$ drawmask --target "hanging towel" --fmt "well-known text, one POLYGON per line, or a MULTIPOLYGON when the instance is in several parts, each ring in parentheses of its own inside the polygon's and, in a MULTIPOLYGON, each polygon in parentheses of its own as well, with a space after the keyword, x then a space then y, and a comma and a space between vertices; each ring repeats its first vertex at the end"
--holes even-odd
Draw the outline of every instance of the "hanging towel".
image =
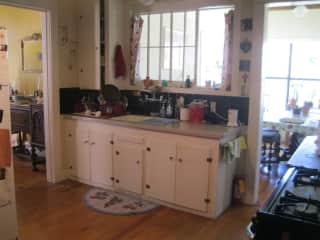
POLYGON ((126 66, 124 57, 121 45, 117 44, 115 48, 114 63, 114 70, 115 78, 121 77, 125 77, 126 75, 126 66))
POLYGON ((238 158, 240 158, 241 152, 243 150, 247 149, 247 146, 245 138, 242 136, 230 141, 223 145, 223 159, 229 162, 230 162, 238 158))
POLYGON ((10 133, 8 129, 0 129, 0 168, 10 167, 11 159, 11 154, 10 133))

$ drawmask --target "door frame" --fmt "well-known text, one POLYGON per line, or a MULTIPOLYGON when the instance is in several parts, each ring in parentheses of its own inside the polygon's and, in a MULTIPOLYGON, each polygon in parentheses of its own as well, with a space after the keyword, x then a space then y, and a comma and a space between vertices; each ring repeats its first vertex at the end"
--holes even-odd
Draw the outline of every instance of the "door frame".
POLYGON ((58 23, 57 14, 57 3, 52 3, 53 1, 35 1, 31 0, 27 2, 26 0, 15 0, 14 2, 7 0, 0 0, 0 5, 10 6, 20 8, 33 10, 42 12, 42 36, 43 52, 47 52, 43 58, 43 87, 44 117, 45 135, 46 157, 46 173, 47 181, 54 183, 64 178, 58 171, 58 159, 60 159, 60 146, 59 142, 60 136, 59 95, 58 61, 58 49, 57 38, 58 33, 57 28, 58 23))

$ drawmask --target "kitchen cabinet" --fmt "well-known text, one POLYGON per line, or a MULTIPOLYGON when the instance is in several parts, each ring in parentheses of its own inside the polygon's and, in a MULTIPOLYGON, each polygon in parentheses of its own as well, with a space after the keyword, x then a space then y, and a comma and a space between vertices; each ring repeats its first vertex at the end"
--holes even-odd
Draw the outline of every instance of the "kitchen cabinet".
POLYGON ((114 139, 113 161, 114 165, 114 175, 115 187, 125 190, 140 194, 142 193, 142 175, 144 154, 144 150, 143 139, 131 136, 125 135, 116 135, 114 139))
POLYGON ((191 144, 184 142, 168 141, 167 138, 159 138, 158 136, 153 138, 147 138, 146 143, 146 153, 145 170, 146 180, 145 191, 146 195, 154 198, 173 203, 193 209, 206 212, 208 204, 209 170, 211 159, 211 152, 210 147, 206 147, 201 145, 191 144))
POLYGON ((185 143, 178 143, 177 150, 176 179, 175 198, 176 204, 180 205, 197 210, 205 212, 207 211, 208 204, 209 198, 208 200, 209 180, 209 168, 212 161, 211 156, 211 151, 209 147, 204 146, 200 145, 191 144, 185 143))
POLYGON ((96 120, 83 120, 79 117, 73 117, 77 119, 65 120, 64 131, 66 139, 65 159, 73 159, 72 170, 72 176, 82 182, 96 186, 105 187, 138 194, 143 198, 159 202, 164 205, 211 218, 217 217, 230 205, 233 179, 235 172, 235 160, 231 163, 221 159, 219 139, 211 139, 138 129, 132 127, 118 126, 112 122, 96 120))
POLYGON ((77 0, 77 22, 78 56, 78 76, 80 88, 89 89, 93 89, 100 90, 100 8, 100 4, 99 0, 77 0))
POLYGON ((72 172, 74 176, 84 181, 89 181, 90 179, 90 157, 89 146, 90 148, 89 141, 89 129, 87 124, 82 122, 77 122, 76 126, 75 127, 75 150, 74 148, 75 158, 72 167, 72 172))
POLYGON ((98 184, 99 185, 105 185, 112 186, 113 183, 112 178, 113 174, 112 167, 112 134, 109 129, 107 129, 105 125, 93 124, 90 128, 89 135, 90 153, 91 169, 90 167, 91 177, 91 181, 94 185, 98 184))
POLYGON ((146 155, 145 168, 146 180, 145 191, 146 195, 155 198, 165 201, 170 202, 174 202, 175 178, 176 151, 176 143, 173 141, 169 141, 165 138, 161 139, 157 138, 147 138, 146 143, 146 155))
POLYGON ((112 134, 105 125, 88 123, 87 122, 66 120, 64 122, 64 136, 65 142, 64 157, 67 162, 64 167, 71 169, 71 175, 85 182, 89 183, 89 182, 96 186, 110 186, 113 184, 112 177, 112 134))

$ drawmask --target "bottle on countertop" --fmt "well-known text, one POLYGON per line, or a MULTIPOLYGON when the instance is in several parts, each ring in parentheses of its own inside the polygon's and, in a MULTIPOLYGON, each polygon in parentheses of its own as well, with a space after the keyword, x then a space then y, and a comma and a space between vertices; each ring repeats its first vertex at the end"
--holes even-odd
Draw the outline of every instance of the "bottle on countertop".
POLYGON ((190 79, 190 75, 187 75, 187 79, 185 81, 185 88, 191 88, 192 84, 190 79))
POLYGON ((173 111, 172 100, 169 96, 167 105, 166 110, 166 117, 168 118, 172 118, 173 116, 173 111))

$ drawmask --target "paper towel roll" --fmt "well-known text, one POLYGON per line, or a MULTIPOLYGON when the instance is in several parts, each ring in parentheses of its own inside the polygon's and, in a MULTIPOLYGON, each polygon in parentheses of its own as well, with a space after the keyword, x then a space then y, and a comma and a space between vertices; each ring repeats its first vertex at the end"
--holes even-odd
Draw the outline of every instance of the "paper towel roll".
POLYGON ((183 121, 189 121, 189 117, 190 111, 189 113, 189 108, 180 108, 180 120, 183 121))

